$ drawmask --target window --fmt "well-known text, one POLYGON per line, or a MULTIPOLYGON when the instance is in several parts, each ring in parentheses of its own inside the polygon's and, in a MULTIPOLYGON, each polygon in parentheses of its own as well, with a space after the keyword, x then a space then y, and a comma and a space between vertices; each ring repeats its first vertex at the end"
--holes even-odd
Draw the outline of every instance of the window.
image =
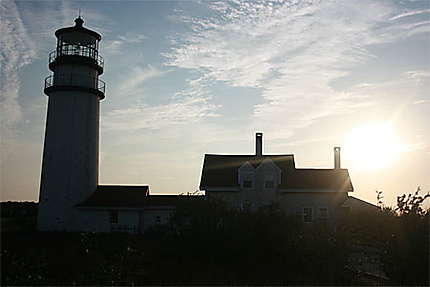
POLYGON ((110 222, 111 224, 115 224, 118 223, 118 211, 110 211, 110 222))
POLYGON ((252 188, 252 180, 244 180, 243 185, 244 188, 252 188))
POLYGON ((242 184, 243 188, 252 188, 253 186, 253 173, 251 172, 244 172, 243 175, 243 179, 242 184))
POLYGON ((318 207, 318 211, 317 216, 319 220, 324 221, 328 221, 328 207, 318 207))
POLYGON ((274 189, 275 187, 275 175, 272 173, 268 174, 265 174, 264 177, 264 187, 267 189, 274 189))
POLYGON ((311 207, 303 207, 302 218, 303 221, 309 223, 313 222, 313 208, 311 207))

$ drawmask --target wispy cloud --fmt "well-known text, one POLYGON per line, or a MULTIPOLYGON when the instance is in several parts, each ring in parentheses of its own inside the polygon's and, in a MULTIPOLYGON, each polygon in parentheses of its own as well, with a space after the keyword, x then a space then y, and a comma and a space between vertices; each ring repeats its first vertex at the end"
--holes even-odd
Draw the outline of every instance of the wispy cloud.
POLYGON ((415 81, 418 82, 425 80, 429 80, 430 78, 430 70, 412 70, 405 72, 405 77, 407 78, 415 81))
POLYGON ((425 14, 427 14, 427 17, 430 12, 430 9, 426 9, 422 10, 418 10, 404 11, 401 13, 389 19, 390 21, 394 21, 400 19, 412 16, 420 15, 425 14))
POLYGON ((2 129, 6 128, 15 123, 22 120, 23 116, 19 100, 19 89, 20 85, 19 74, 19 70, 30 63, 35 58, 36 52, 34 45, 27 33, 27 31, 22 22, 20 14, 15 3, 10 1, 1 1, 0 5, 1 9, 1 19, 0 24, 1 30, 0 51, 1 49, 0 60, 2 64, 1 75, 1 111, 2 129))
MULTIPOLYGON (((211 17, 185 16, 181 18, 192 25, 192 31, 178 37, 172 43, 176 45, 167 56, 169 66, 199 71, 199 77, 210 79, 214 82, 221 82, 234 87, 256 87, 261 89, 264 102, 254 107, 255 127, 284 134, 310 125, 317 119, 327 116, 345 113, 364 104, 360 95, 336 91, 331 86, 332 81, 349 74, 350 69, 368 62, 374 56, 366 49, 369 45, 390 42, 402 37, 422 32, 423 24, 409 22, 387 27, 386 23, 401 18, 392 16, 396 8, 393 3, 372 1, 365 1, 358 5, 353 1, 237 1, 202 2, 212 13, 211 17)), ((411 16, 422 13, 416 10, 411 16)))
POLYGON ((123 94, 127 94, 129 98, 134 95, 138 96, 136 101, 131 105, 115 109, 107 113, 107 117, 103 121, 103 130, 119 130, 131 132, 143 129, 152 130, 156 130, 201 122, 205 119, 209 118, 218 117, 216 110, 221 106, 213 103, 211 94, 208 88, 208 79, 203 77, 187 80, 188 89, 168 95, 159 95, 167 100, 166 104, 153 105, 142 103, 140 99, 145 92, 145 86, 151 85, 150 81, 156 78, 161 77, 170 72, 168 71, 162 71, 150 65, 146 67, 136 66, 130 69, 124 77, 121 85, 116 88, 117 93, 123 94))
POLYGON ((146 129, 155 130, 180 125, 188 124, 194 122, 198 122, 205 118, 217 116, 212 111, 217 107, 208 103, 205 98, 189 95, 189 96, 178 99, 168 104, 155 106, 150 106, 137 101, 136 105, 121 109, 114 110, 108 113, 107 117, 103 119, 103 129, 108 130, 137 131, 135 130, 146 129))
POLYGON ((430 100, 417 100, 419 101, 414 101, 413 104, 429 104, 430 102, 430 100))
MULTIPOLYGON (((54 31, 59 27, 73 25, 73 20, 77 15, 78 8, 73 7, 79 5, 74 2, 65 1, 61 2, 55 1, 44 1, 42 6, 40 1, 17 1, 5 0, 0 2, 0 23, 1 35, 0 39, 1 87, 1 97, 0 101, 1 117, 2 156, 6 157, 17 147, 23 135, 18 125, 31 123, 34 119, 34 114, 45 114, 45 99, 41 97, 39 102, 30 95, 23 94, 24 89, 20 88, 24 82, 22 72, 28 66, 40 59, 46 60, 48 53, 55 49, 55 42, 54 31), (29 102, 32 102, 31 109, 27 107, 29 102)), ((92 10, 86 9, 86 15, 91 15, 91 19, 100 21, 104 18, 92 10)), ((36 73, 33 77, 40 77, 40 87, 45 75, 36 73)))
MULTIPOLYGON (((125 35, 121 35, 114 37, 108 37, 108 39, 103 42, 103 52, 106 58, 110 58, 114 59, 118 54, 122 54, 126 53, 124 46, 128 44, 133 44, 140 43, 146 38, 143 34, 137 33, 129 33, 125 35)), ((111 34, 115 35, 114 33, 110 33, 109 35, 111 34)))
POLYGON ((147 81, 161 76, 165 74, 165 72, 161 71, 154 67, 150 65, 144 67, 135 65, 135 66, 127 68, 126 74, 122 76, 119 80, 115 90, 113 94, 119 95, 123 95, 125 94, 129 96, 129 97, 133 95, 142 93, 143 87, 140 86, 147 81))
POLYGON ((34 62, 34 60, 47 57, 47 53, 54 49, 55 41, 53 37, 54 30, 60 25, 72 25, 71 20, 75 12, 67 2, 56 2, 54 6, 46 5, 37 5, 37 2, 29 1, 14 1, 6 0, 0 2, 1 12, 1 19, 0 23, 1 29, 1 50, 0 59, 2 64, 1 75, 1 83, 2 91, 1 95, 2 125, 2 129, 7 129, 12 125, 26 119, 21 107, 20 100, 22 96, 20 92, 21 81, 19 73, 22 68, 34 62))

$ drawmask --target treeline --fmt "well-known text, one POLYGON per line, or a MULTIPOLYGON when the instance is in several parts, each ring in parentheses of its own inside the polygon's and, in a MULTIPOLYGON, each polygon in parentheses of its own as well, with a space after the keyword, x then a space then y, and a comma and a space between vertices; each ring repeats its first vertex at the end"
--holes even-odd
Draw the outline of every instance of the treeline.
POLYGON ((143 236, 135 236, 114 234, 16 233, 2 233, 2 285, 104 285, 108 286, 125 285, 316 285, 416 285, 429 286, 429 212, 420 208, 425 197, 420 197, 418 192, 412 195, 400 198, 396 208, 384 208, 382 212, 352 215, 336 233, 322 222, 314 224, 312 228, 303 225, 299 218, 286 216, 278 205, 274 204, 254 211, 247 209, 239 211, 218 200, 184 200, 179 202, 169 225, 160 226, 143 236), (357 251, 365 253, 370 249, 378 251, 380 266, 388 279, 369 278, 351 258, 357 251))
POLYGON ((37 229, 37 203, 33 202, 15 202, 10 201, 6 202, 0 202, 1 220, 1 225, 0 225, 2 233, 5 232, 35 232, 37 229))

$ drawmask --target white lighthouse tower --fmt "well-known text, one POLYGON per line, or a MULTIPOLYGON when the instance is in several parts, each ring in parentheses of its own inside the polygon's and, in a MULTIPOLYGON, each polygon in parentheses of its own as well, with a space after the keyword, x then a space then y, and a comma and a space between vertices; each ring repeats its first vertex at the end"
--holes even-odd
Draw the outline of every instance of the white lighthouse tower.
POLYGON ((49 68, 54 74, 45 78, 45 87, 44 92, 49 98, 46 125, 38 215, 38 227, 40 231, 75 231, 74 220, 75 215, 74 206, 82 201, 95 191, 98 184, 99 156, 99 110, 100 102, 105 96, 105 83, 98 78, 103 72, 103 60, 99 54, 99 43, 102 37, 97 32, 84 28, 82 18, 78 17, 75 21, 75 26, 60 29, 55 32, 57 39, 57 49, 49 54, 49 68))

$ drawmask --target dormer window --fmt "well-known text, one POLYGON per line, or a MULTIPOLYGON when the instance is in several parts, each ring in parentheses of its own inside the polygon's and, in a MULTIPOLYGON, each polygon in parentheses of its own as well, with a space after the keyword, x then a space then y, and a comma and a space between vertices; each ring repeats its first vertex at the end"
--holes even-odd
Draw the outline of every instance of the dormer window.
POLYGON ((242 187, 248 189, 253 188, 253 172, 244 172, 242 178, 242 187))
POLYGON ((238 183, 242 189, 254 189, 255 185, 255 171, 253 167, 249 162, 245 162, 238 170, 238 183))
POLYGON ((274 189, 275 187, 275 174, 273 173, 268 173, 264 174, 264 188, 267 189, 274 189))

